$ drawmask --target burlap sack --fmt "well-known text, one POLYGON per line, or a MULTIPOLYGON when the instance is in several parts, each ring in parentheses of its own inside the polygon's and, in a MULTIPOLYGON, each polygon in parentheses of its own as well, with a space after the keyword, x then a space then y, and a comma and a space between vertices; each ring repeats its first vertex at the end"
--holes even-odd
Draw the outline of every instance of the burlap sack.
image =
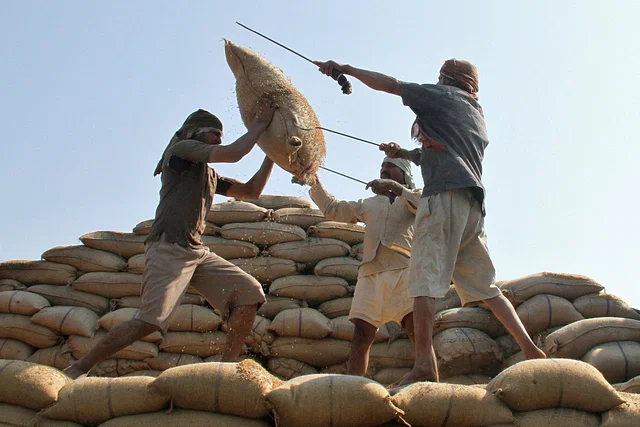
POLYGON ((562 297, 569 300, 575 299, 586 294, 597 293, 603 290, 603 286, 586 276, 561 273, 543 272, 512 280, 497 283, 505 296, 510 300, 517 303, 525 301, 534 296, 540 294, 550 294, 562 297))
POLYGON ((310 375, 319 373, 317 369, 307 364, 294 359, 279 357, 270 357, 267 363, 268 371, 282 379, 287 380, 304 375, 310 375))
POLYGON ((319 209, 299 208, 291 207, 293 208, 282 208, 273 212, 273 219, 277 222, 284 224, 291 224, 299 226, 306 230, 307 228, 320 222, 327 221, 327 220, 319 209))
POLYGON ((539 294, 529 299, 521 304, 516 311, 527 331, 530 335, 557 326, 564 326, 577 321, 584 319, 582 315, 574 308, 573 304, 564 298, 547 294, 539 294))
POLYGON ((319 305, 317 309, 327 317, 327 318, 331 319, 343 316, 348 316, 353 301, 353 297, 350 296, 348 297, 337 298, 323 303, 319 305))
POLYGON ((156 357, 150 358, 144 360, 151 369, 162 371, 179 366, 192 364, 203 363, 203 359, 194 355, 182 353, 181 354, 175 353, 168 353, 161 350, 156 357))
POLYGON ((270 211, 254 204, 242 201, 229 201, 212 205, 210 210, 207 214, 207 220, 213 223, 221 226, 226 224, 243 222, 250 223, 263 221, 269 217, 271 213, 270 211))
POLYGON ((168 330, 175 332, 205 332, 217 330, 222 322, 221 317, 210 308, 192 304, 183 304, 178 307, 170 320, 168 330))
POLYGON ((436 313, 444 310, 461 307, 461 301, 455 289, 455 286, 451 285, 448 290, 444 297, 440 299, 436 299, 436 313))
POLYGON ((637 394, 625 393, 621 392, 620 395, 625 401, 625 403, 602 414, 602 421, 600 425, 602 427, 637 427, 640 422, 640 398, 637 394))
POLYGON ((43 326, 55 331, 63 335, 78 335, 88 337, 93 337, 98 327, 98 315, 93 311, 83 307, 56 306, 54 307, 45 307, 31 317, 31 322, 37 325, 43 326))
POLYGON ((256 278, 259 282, 267 284, 281 277, 299 274, 304 270, 303 266, 291 260, 269 256, 260 256, 262 257, 232 259, 228 261, 239 267, 244 271, 256 278))
POLYGON ((0 314, 0 338, 7 338, 16 339, 26 343, 33 347, 40 348, 45 348, 52 347, 62 342, 64 338, 51 329, 31 323, 29 316, 13 314, 0 314))
POLYGON ((433 345, 436 352, 440 374, 442 378, 473 373, 490 375, 497 373, 500 369, 500 363, 502 359, 502 354, 496 342, 483 332, 472 328, 452 328, 435 335, 433 339, 433 345))
POLYGON ((471 427, 502 423, 512 423, 514 418, 510 409, 496 397, 482 388, 472 386, 441 383, 423 382, 418 382, 403 388, 392 397, 392 402, 405 412, 404 418, 410 425, 431 426, 453 425, 461 427, 471 427))
POLYGON ((375 371, 372 376, 372 379, 377 382, 386 386, 398 382, 406 376, 411 370, 411 368, 382 368, 375 371))
POLYGON ((62 345, 38 350, 37 349, 26 361, 54 367, 60 370, 64 370, 77 360, 71 353, 70 347, 66 343, 62 345))
POLYGON ((16 280, 26 285, 42 284, 59 285, 66 285, 72 282, 76 277, 77 272, 76 268, 69 265, 43 261, 13 260, 11 261, 0 262, 0 279, 11 279, 16 280))
MULTIPOLYGON (((158 352, 157 346, 151 343, 142 341, 137 341, 112 355, 111 357, 119 359, 139 360, 141 361, 148 358, 157 356, 158 352)), ((67 343, 74 357, 79 359, 86 355, 91 348, 105 336, 105 332, 99 331, 93 338, 89 338, 73 335, 68 338, 67 343)))
POLYGON ((184 353, 199 356, 203 358, 223 353, 227 339, 227 335, 219 331, 214 332, 207 332, 203 333, 193 332, 167 332, 159 346, 160 350, 171 353, 184 353))
MULTIPOLYGON (((333 374, 348 375, 348 362, 343 362, 338 364, 332 365, 319 369, 319 373, 324 374, 333 374)), ((363 377, 371 378, 370 373, 374 371, 369 368, 363 377)))
MULTIPOLYGON (((334 338, 343 340, 352 341, 355 328, 354 323, 349 320, 348 316, 342 316, 330 320, 329 325, 332 331, 330 335, 334 338)), ((390 335, 386 324, 383 324, 376 332, 374 336, 374 343, 384 342, 389 340, 390 335)))
POLYGON ((35 349, 29 345, 21 341, 13 339, 4 338, 0 338, 0 359, 13 360, 26 360, 34 353, 35 349))
POLYGON ((257 314, 265 317, 269 319, 273 319, 282 310, 295 308, 306 307, 309 305, 305 302, 293 298, 283 297, 278 297, 273 295, 267 294, 266 297, 266 301, 260 308, 257 313, 257 314))
POLYGON ((363 259, 364 247, 364 243, 359 243, 357 244, 352 246, 349 253, 349 256, 360 261, 364 260, 363 259))
POLYGON ((142 284, 142 275, 123 272, 117 272, 113 273, 105 272, 94 272, 88 273, 81 276, 72 283, 72 287, 77 290, 103 296, 109 298, 120 298, 126 296, 139 296, 142 284))
POLYGON ((369 359, 369 364, 371 369, 390 368, 411 368, 414 362, 413 349, 412 343, 407 339, 399 339, 389 343, 381 343, 373 344, 370 350, 369 359))
POLYGON ((276 279, 269 287, 269 293, 276 296, 293 298, 305 301, 311 306, 316 306, 324 302, 337 298, 343 297, 348 294, 350 289, 348 284, 344 279, 335 277, 322 277, 307 275, 300 275, 296 276, 289 276, 276 279))
POLYGON ((308 235, 321 238, 330 238, 339 240, 351 245, 362 243, 364 241, 365 227, 358 224, 353 224, 334 221, 324 221, 309 227, 307 231, 308 235))
MULTIPOLYGON (((153 219, 143 221, 136 225, 133 229, 134 234, 139 235, 148 235, 151 231, 154 221, 153 219)), ((205 229, 202 234, 215 236, 216 235, 220 235, 220 227, 213 223, 207 221, 205 224, 205 229)))
POLYGON ((621 383, 640 375, 640 343, 632 341, 624 341, 620 342, 611 342, 598 345, 594 347, 586 353, 582 360, 598 369, 609 383, 621 383))
MULTIPOLYGON (((512 335, 503 335, 503 336, 496 338, 495 341, 499 348, 502 354, 503 358, 507 358, 516 353, 520 351, 520 348, 515 339, 512 335)), ((534 339, 534 343, 536 342, 534 339)))
POLYGON ((0 291, 0 313, 5 313, 25 315, 30 316, 36 313, 43 308, 51 306, 48 300, 41 296, 30 292, 19 290, 14 290, 12 291, 0 291))
POLYGON ((145 265, 145 254, 139 254, 129 258, 128 263, 126 269, 127 272, 135 274, 143 274, 145 265))
POLYGON ((203 426, 246 427, 272 427, 272 423, 268 421, 259 419, 251 419, 229 415, 203 411, 182 410, 178 409, 177 410, 167 411, 138 415, 125 416, 112 419, 100 425, 100 427, 148 427, 203 426))
POLYGON ((55 402, 58 398, 58 392, 66 385, 70 382, 69 378, 57 369, 29 362, 12 360, 0 360, 0 395, 0 402, 18 405, 37 410, 41 409, 55 402))
POLYGON ((520 412, 551 408, 569 408, 591 412, 599 412, 606 411, 624 402, 613 388, 595 368, 588 364, 580 361, 565 359, 535 359, 521 362, 500 373, 487 386, 487 390, 493 393, 508 405, 512 410, 520 412))
POLYGON ((507 424, 493 425, 488 427, 538 427, 542 426, 549 427, 566 427, 570 426, 591 427, 596 427, 600 426, 600 415, 587 412, 564 408, 554 408, 552 409, 545 409, 513 414, 517 420, 515 424, 507 424))
POLYGON ((158 411, 168 406, 170 400, 168 396, 153 388, 148 386, 154 379, 149 377, 110 378, 96 378, 89 377, 76 380, 62 389, 57 402, 41 414, 49 418, 68 420, 85 424, 96 424, 104 422, 115 417, 136 414, 158 411))
POLYGON ((245 242, 236 240, 231 240, 215 236, 202 236, 202 241, 204 245, 208 247, 210 251, 225 259, 246 258, 256 257, 261 250, 255 245, 249 242, 245 242))
POLYGON ((32 427, 36 425, 37 413, 36 411, 15 405, 0 403, 0 426, 7 427, 32 427))
POLYGON ((321 261, 314 267, 314 273, 319 276, 327 276, 340 277, 346 280, 350 283, 356 283, 358 276, 358 269, 361 263, 361 262, 350 257, 331 257, 333 258, 328 258, 321 261))
POLYGON ((69 286, 39 285, 28 287, 28 292, 32 292, 44 297, 53 305, 74 306, 85 307, 99 314, 107 312, 110 306, 109 299, 102 296, 76 290, 69 286))
POLYGON ((566 358, 581 359, 587 351, 596 346, 607 342, 626 341, 640 341, 640 321, 636 320, 609 317, 588 319, 575 322, 560 329, 546 337, 544 350, 547 355, 557 358, 566 358))
POLYGON ((340 363, 347 361, 351 345, 348 341, 326 338, 320 340, 314 339, 291 337, 279 337, 273 342, 269 348, 272 356, 277 357, 282 357, 294 359, 315 367, 320 368, 340 363))
POLYGON ((70 265, 84 272, 114 272, 126 270, 127 261, 123 258, 110 252, 95 249, 82 245, 76 245, 74 246, 58 246, 48 250, 42 254, 42 258, 48 261, 66 264, 70 265))
MULTIPOLYGON (((112 299, 110 302, 111 310, 113 311, 122 308, 141 308, 141 296, 129 296, 116 299, 112 299)), ((207 304, 205 298, 199 295, 187 293, 185 294, 180 302, 181 305, 193 304, 202 306, 207 304)))
POLYGON ((265 252, 272 256, 289 259, 297 262, 304 263, 309 266, 313 266, 323 259, 334 257, 346 256, 350 250, 350 246, 344 242, 335 239, 317 238, 308 238, 303 241, 282 243, 270 246, 265 252))
POLYGON ((279 336, 294 337, 299 337, 316 339, 320 339, 325 337, 333 332, 328 319, 323 314, 316 310, 311 308, 295 308, 281 311, 273 320, 268 329, 276 332, 279 336))
POLYGON ((524 353, 521 351, 519 351, 508 357, 503 360, 501 365, 501 369, 504 370, 512 366, 525 360, 524 353))
POLYGON ((170 396, 174 406, 187 409, 203 410, 251 418, 261 418, 267 415, 264 397, 273 387, 278 385, 282 382, 252 360, 246 360, 239 363, 207 363, 176 367, 167 370, 152 382, 151 386, 170 396))
POLYGON ((273 210, 290 209, 302 209, 309 210, 314 206, 311 201, 301 197, 294 196, 261 194, 258 199, 242 199, 243 201, 255 204, 264 208, 273 210))
POLYGON ((110 252, 121 256, 127 259, 135 255, 144 253, 144 242, 147 236, 141 236, 130 233, 126 233, 111 231, 95 231, 97 232, 87 233, 79 238, 85 246, 110 252))
POLYGON ((0 291, 26 290, 27 286, 16 280, 12 279, 0 279, 0 291))
MULTIPOLYGON (((138 310, 134 308, 121 308, 106 314, 98 319, 98 325, 102 328, 107 331, 111 330, 115 326, 120 323, 129 321, 133 319, 138 310)), ((162 335, 160 331, 156 331, 140 339, 143 341, 150 342, 156 342, 162 339, 162 335)))
POLYGON ((624 383, 613 384, 613 387, 618 391, 628 393, 640 393, 640 376, 637 376, 624 383))
POLYGON ((445 310, 438 312, 435 318, 433 334, 435 335, 447 329, 456 328, 473 328, 481 331, 494 338, 504 335, 506 331, 504 327, 491 311, 476 307, 464 307, 462 308, 454 308, 445 310))
POLYGON ((149 369, 149 366, 146 362, 138 360, 118 359, 107 359, 100 362, 92 368, 88 374, 89 377, 119 377, 124 376, 143 370, 149 369))
POLYGON ((640 314, 620 298, 610 294, 603 293, 599 294, 591 294, 585 295, 574 300, 573 305, 585 318, 604 317, 616 317, 627 318, 636 320, 640 320, 640 314))
POLYGON ((474 385, 483 386, 483 387, 491 381, 491 377, 483 375, 469 374, 465 375, 460 375, 447 378, 443 381, 449 384, 470 385, 474 385))
POLYGON ((222 226, 221 231, 222 237, 233 240, 238 240, 250 242, 262 247, 279 243, 304 240, 306 233, 302 228, 294 225, 271 222, 258 222, 256 223, 233 223, 222 226))

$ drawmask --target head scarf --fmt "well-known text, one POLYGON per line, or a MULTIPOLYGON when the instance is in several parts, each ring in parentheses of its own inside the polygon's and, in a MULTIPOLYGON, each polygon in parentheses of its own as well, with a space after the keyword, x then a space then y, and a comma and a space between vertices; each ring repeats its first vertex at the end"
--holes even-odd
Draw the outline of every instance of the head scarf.
POLYGON ((174 135, 165 149, 161 158, 158 163, 154 172, 154 176, 161 173, 165 161, 169 162, 169 159, 165 159, 166 152, 175 144, 181 140, 191 138, 196 131, 201 128, 213 128, 223 130, 222 122, 213 114, 203 109, 199 109, 189 115, 179 130, 174 135))
POLYGON ((415 183, 413 178, 411 164, 408 160, 397 158, 384 157, 383 163, 388 162, 393 164, 399 168, 404 171, 405 179, 405 185, 410 189, 415 189, 415 183))
POLYGON ((445 61, 440 70, 440 76, 453 80, 453 85, 469 93, 476 99, 478 98, 477 93, 479 90, 479 77, 477 68, 467 60, 459 60, 454 58, 445 61))

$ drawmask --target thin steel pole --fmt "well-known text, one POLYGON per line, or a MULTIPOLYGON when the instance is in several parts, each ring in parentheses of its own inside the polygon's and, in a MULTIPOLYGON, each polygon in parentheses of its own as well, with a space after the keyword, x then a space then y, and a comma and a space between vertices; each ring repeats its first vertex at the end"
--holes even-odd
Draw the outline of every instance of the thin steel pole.
POLYGON ((246 29, 264 38, 281 47, 302 58, 312 63, 314 63, 312 60, 282 44, 246 26, 237 21, 236 22, 237 24, 246 29))
POLYGON ((365 182, 347 175, 333 170, 322 166, 320 166, 321 169, 326 170, 333 173, 352 180, 363 184, 367 185, 367 182, 365 182))

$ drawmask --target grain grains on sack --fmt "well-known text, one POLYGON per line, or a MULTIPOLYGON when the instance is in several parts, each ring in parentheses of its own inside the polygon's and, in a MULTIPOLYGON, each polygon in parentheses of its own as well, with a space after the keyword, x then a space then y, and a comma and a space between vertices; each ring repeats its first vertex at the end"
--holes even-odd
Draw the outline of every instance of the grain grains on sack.
POLYGON ((303 263, 310 267, 314 266, 321 260, 332 257, 340 257, 348 255, 351 247, 344 242, 334 239, 309 237, 303 241, 282 243, 271 246, 264 251, 269 255, 292 260, 296 262, 303 263))
POLYGON ((142 275, 125 272, 90 272, 82 275, 71 284, 73 288, 79 291, 100 295, 109 298, 118 298, 126 296, 139 296, 142 284, 142 275))
POLYGON ((515 420, 510 409, 496 397, 482 388, 473 386, 427 382, 419 382, 400 389, 392 398, 393 403, 405 412, 404 418, 410 425, 429 426, 439 426, 448 425, 462 427, 486 426, 492 424, 511 423, 515 420))
POLYGON ((613 385, 614 388, 619 391, 629 393, 640 393, 640 376, 637 376, 624 383, 614 384, 613 385))
POLYGON ((0 291, 4 291, 23 290, 27 288, 27 286, 16 280, 12 279, 0 279, 0 291))
POLYGON ((10 261, 0 262, 0 279, 11 279, 16 280, 26 285, 44 284, 57 285, 66 285, 72 282, 76 277, 77 272, 76 268, 69 265, 44 261, 12 260, 10 261))
POLYGON ((32 409, 39 410, 55 402, 58 398, 58 392, 70 382, 69 378, 57 369, 29 362, 12 360, 0 360, 0 395, 0 402, 23 406, 32 409))
POLYGON ((267 415, 264 397, 273 387, 278 385, 282 382, 252 360, 246 360, 239 363, 227 363, 217 362, 183 366, 168 369, 152 382, 151 386, 170 396, 174 406, 180 408, 210 411, 250 418, 261 418, 267 415))
POLYGON ((226 260, 238 258, 250 258, 255 257, 259 254, 260 250, 257 246, 252 243, 227 239, 215 236, 202 236, 202 241, 204 245, 208 247, 210 251, 226 260))
POLYGON ((369 364, 371 368, 409 368, 413 366, 414 361, 413 350, 413 346, 410 340, 406 339, 399 339, 389 343, 385 343, 385 342, 373 344, 371 347, 369 357, 369 364))
POLYGON ((48 300, 41 296, 30 292, 19 290, 13 290, 11 291, 0 291, 0 313, 18 314, 23 315, 30 316, 36 313, 43 308, 51 306, 48 300))
POLYGON ((0 338, 0 359, 13 360, 26 360, 34 353, 35 349, 31 346, 21 341, 13 339, 5 338, 0 338))
POLYGON ((227 340, 227 336, 224 332, 216 331, 203 333, 193 332, 167 332, 159 346, 160 350, 171 353, 185 353, 195 355, 203 358, 220 354, 224 351, 225 345, 227 340))
POLYGON ((332 329, 328 318, 318 311, 311 308, 296 308, 281 311, 272 321, 268 329, 273 331, 280 336, 293 337, 299 337, 316 339, 320 339, 325 337, 332 333, 332 329))
POLYGON ((572 302, 574 306, 585 318, 604 317, 616 317, 627 318, 636 320, 640 320, 640 314, 620 298, 614 295, 602 293, 600 294, 590 294, 579 297, 572 302))
POLYGON ((326 221, 315 224, 307 229, 307 235, 322 238, 330 238, 339 240, 351 245, 359 244, 364 242, 365 227, 358 224, 353 224, 334 221, 326 221))
POLYGON ((260 308, 257 313, 257 314, 265 317, 271 319, 275 318, 276 315, 283 310, 295 308, 305 307, 308 305, 306 302, 298 300, 293 298, 283 297, 278 297, 267 293, 266 297, 266 301, 260 308))
POLYGON ((226 224, 242 222, 250 223, 263 221, 269 217, 271 213, 270 210, 260 207, 254 204, 242 201, 228 201, 226 202, 213 204, 207 215, 207 220, 215 224, 222 226, 226 224))
POLYGON ((98 315, 93 311, 83 307, 59 306, 53 307, 45 307, 31 317, 31 322, 38 325, 46 327, 63 335, 78 335, 88 337, 94 336, 98 326, 98 315))
MULTIPOLYGON (((141 341, 137 341, 112 355, 113 358, 137 360, 143 360, 150 357, 155 357, 158 353, 158 349, 156 345, 148 342, 141 341)), ((82 358, 96 343, 103 339, 106 333, 100 330, 93 338, 89 338, 73 335, 68 338, 67 343, 74 357, 78 359, 82 358)))
POLYGON ((67 343, 63 344, 63 345, 37 350, 27 359, 27 361, 57 368, 57 369, 61 370, 65 369, 77 360, 71 353, 71 350, 67 343))
POLYGON ((227 239, 244 241, 253 243, 261 247, 280 243, 305 240, 306 233, 302 228, 295 225, 286 224, 282 224, 274 222, 259 222, 257 223, 234 223, 223 225, 221 229, 221 233, 222 237, 227 239))
MULTIPOLYGON (((343 340, 352 341, 355 328, 354 323, 349 320, 348 316, 342 316, 330 320, 329 324, 332 331, 330 335, 334 338, 343 340)), ((373 342, 378 343, 388 341, 390 337, 389 331, 386 323, 376 330, 373 342)))
POLYGON ((219 315, 214 312, 211 308, 192 304, 181 304, 176 310, 169 322, 168 330, 174 332, 207 332, 217 330, 221 324, 222 320, 219 315))
POLYGON ((447 329, 456 328, 473 328, 481 331, 494 338, 504 335, 506 331, 504 327, 491 311, 476 307, 464 307, 462 308, 454 308, 445 310, 437 313, 435 318, 433 334, 435 335, 447 329))
POLYGON ((586 353, 582 360, 598 369, 609 383, 621 383, 640 375, 640 343, 632 341, 624 341, 620 342, 612 342, 598 345, 594 347, 586 353))
POLYGON ((311 209, 313 205, 312 202, 304 198, 295 196, 277 195, 261 194, 258 199, 242 199, 243 201, 251 203, 264 208, 273 210, 290 209, 302 209, 307 210, 311 209))
POLYGON ((337 298, 343 297, 348 294, 350 289, 348 284, 345 279, 334 277, 322 277, 306 275, 300 275, 296 276, 289 276, 276 279, 269 287, 269 293, 276 296, 293 298, 305 301, 311 306, 316 306, 324 302, 337 298))
POLYGON ((114 418, 100 425, 99 427, 165 427, 188 426, 201 427, 205 426, 212 427, 272 427, 272 423, 265 420, 252 419, 203 411, 183 410, 177 409, 169 412, 165 411, 139 415, 133 415, 114 418))
POLYGON ((135 255, 144 253, 144 242, 147 236, 141 236, 130 233, 126 233, 111 231, 98 231, 85 234, 79 238, 85 246, 113 253, 127 259, 135 255))
POLYGON ((550 294, 562 297, 569 300, 572 300, 587 294, 600 292, 604 287, 590 278, 585 276, 562 273, 557 273, 543 272, 516 279, 497 283, 506 297, 513 302, 518 303, 525 301, 534 296, 540 294, 550 294))
POLYGON ((267 363, 267 367, 270 372, 282 379, 287 380, 304 375, 318 374, 318 370, 310 365, 294 359, 281 357, 270 357, 267 363))
POLYGON ((591 412, 599 412, 606 411, 624 402, 613 388, 595 368, 588 364, 580 361, 565 359, 536 359, 524 361, 513 366, 500 373, 488 384, 486 388, 507 404, 512 410, 520 412, 551 408, 568 408, 591 412))
POLYGON ((262 257, 232 259, 228 261, 239 267, 262 283, 267 284, 281 277, 299 274, 304 269, 302 265, 287 259, 268 256, 260 256, 262 257))
POLYGON ((62 342, 64 338, 51 329, 31 323, 29 316, 13 314, 0 314, 0 338, 8 338, 20 340, 33 347, 40 348, 45 348, 52 347, 62 342))
POLYGON ((318 311, 324 314, 327 318, 331 319, 343 316, 348 316, 352 305, 353 297, 346 297, 338 298, 325 302, 321 304, 317 307, 318 311))
POLYGON ((321 368, 340 363, 346 362, 348 358, 351 345, 348 341, 339 340, 330 338, 319 339, 315 339, 291 337, 279 337, 273 342, 269 348, 272 356, 277 357, 283 357, 298 360, 314 367, 321 368))
POLYGON ((518 316, 529 334, 533 334, 557 326, 562 326, 585 319, 574 307, 572 303, 564 298, 548 294, 539 294, 522 303, 516 310, 518 316))
POLYGON ((146 362, 138 360, 119 359, 107 359, 100 362, 91 369, 88 376, 93 377, 118 377, 127 375, 139 371, 148 369, 150 367, 146 362))
POLYGON ((158 370, 162 371, 179 366, 201 363, 203 363, 203 359, 194 355, 184 353, 180 354, 161 351, 157 356, 143 360, 149 365, 149 367, 154 370, 158 370))
POLYGON ((361 262, 350 257, 331 257, 333 258, 328 258, 321 261, 314 267, 314 274, 321 276, 330 276, 343 278, 350 283, 356 283, 358 276, 358 270, 361 262))
POLYGON ((78 306, 87 308, 99 314, 102 314, 108 311, 110 304, 109 299, 102 296, 76 290, 69 286, 41 285, 36 285, 28 288, 28 291, 42 296, 48 300, 54 306, 62 305, 65 306, 78 306))
MULTIPOLYGON (((133 308, 122 308, 111 312, 99 318, 98 323, 104 330, 108 331, 117 325, 124 322, 131 321, 134 317, 138 310, 133 308)), ((139 339, 148 342, 156 342, 162 339, 162 335, 160 331, 156 331, 146 336, 139 339)))
POLYGON ((435 335, 433 339, 433 345, 437 355, 438 365, 442 378, 452 376, 476 373, 493 374, 499 371, 502 354, 496 342, 483 332, 472 328, 452 328, 435 335))
POLYGON ((84 272, 114 272, 126 270, 127 265, 127 261, 122 257, 107 251, 95 249, 82 245, 75 245, 73 246, 58 246, 48 250, 42 254, 42 258, 47 261, 56 262, 70 265, 84 272))
POLYGON ((625 403, 602 414, 602 422, 599 427, 637 427, 640 423, 640 396, 636 394, 626 393, 621 392, 620 394, 621 398, 625 400, 625 403))
POLYGON ((60 392, 57 402, 43 411, 42 416, 54 419, 67 420, 90 425, 98 424, 119 416, 159 411, 168 406, 170 398, 156 389, 147 386, 155 379, 148 377, 107 378, 96 378, 88 377, 78 379, 65 386, 60 392))
POLYGON ((327 220, 319 209, 298 208, 282 208, 273 212, 273 220, 282 224, 291 224, 299 226, 306 230, 311 226, 327 220))

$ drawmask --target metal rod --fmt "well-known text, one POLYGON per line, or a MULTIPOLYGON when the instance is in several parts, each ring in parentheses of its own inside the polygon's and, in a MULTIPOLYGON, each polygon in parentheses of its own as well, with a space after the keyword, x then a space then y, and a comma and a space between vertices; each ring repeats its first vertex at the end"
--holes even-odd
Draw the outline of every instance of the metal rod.
POLYGON ((365 182, 347 175, 333 170, 322 166, 320 166, 321 169, 326 170, 333 173, 352 180, 363 184, 367 185, 367 182, 365 182))
POLYGON ((320 129, 325 131, 343 136, 349 138, 370 144, 376 146, 380 147, 380 144, 367 140, 347 134, 319 126, 311 128, 305 128, 295 124, 295 126, 302 130, 309 131, 320 129))
POLYGON ((312 63, 314 63, 312 60, 299 53, 280 43, 244 25, 237 21, 236 22, 237 24, 246 29, 268 40, 298 56, 312 63))

